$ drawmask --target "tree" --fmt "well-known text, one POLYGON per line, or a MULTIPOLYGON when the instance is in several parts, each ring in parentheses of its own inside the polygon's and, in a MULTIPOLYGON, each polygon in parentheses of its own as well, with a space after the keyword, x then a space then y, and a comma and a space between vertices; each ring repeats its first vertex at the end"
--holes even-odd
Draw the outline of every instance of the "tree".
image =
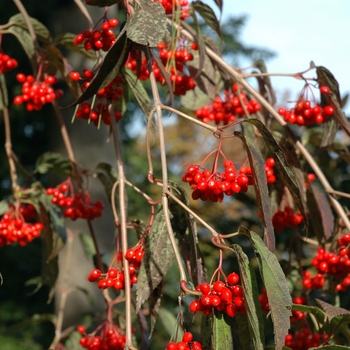
MULTIPOLYGON (((147 349, 263 349, 267 347, 298 349, 316 348, 343 349, 349 344, 349 301, 346 293, 350 284, 350 223, 346 208, 348 195, 337 180, 346 172, 348 148, 339 144, 336 135, 350 135, 348 121, 341 109, 342 102, 337 81, 327 69, 313 64, 303 72, 293 73, 289 77, 301 80, 301 93, 293 107, 274 109, 274 93, 263 58, 271 57, 272 52, 242 46, 238 40, 228 42, 226 55, 221 50, 233 26, 239 28, 243 18, 221 26, 213 9, 201 1, 148 1, 84 0, 93 13, 105 6, 101 19, 94 24, 83 3, 76 1, 89 26, 79 34, 63 33, 53 36, 43 23, 29 15, 19 0, 14 0, 19 12, 0 27, 0 33, 15 35, 29 59, 33 74, 18 73, 15 80, 23 86, 11 102, 8 97, 7 77, 19 63, 4 52, 0 57, 0 106, 4 122, 6 158, 8 162, 12 191, 1 203, 0 239, 1 249, 14 245, 20 251, 38 242, 43 261, 40 276, 27 284, 48 285, 44 292, 51 301, 55 292, 60 295, 57 312, 38 313, 31 320, 12 327, 12 331, 34 322, 54 325, 49 349, 147 349), (49 115, 56 117, 67 155, 50 151, 40 155, 31 168, 23 166, 13 151, 10 118, 21 106, 31 115, 52 104, 49 115), (85 122, 92 128, 108 128, 116 161, 107 162, 102 159, 90 170, 79 162, 61 111, 74 106, 74 123, 85 122), (73 242, 79 240, 90 262, 94 264, 86 280, 99 291, 94 297, 105 302, 105 312, 81 318, 78 326, 63 323, 72 291, 80 291, 79 298, 92 298, 91 292, 83 285, 68 286, 68 281, 75 265, 71 260, 76 253, 73 242), (237 51, 254 57, 253 71, 247 74, 227 63, 237 51), (144 140, 134 140, 129 131, 137 113, 133 100, 138 103, 144 122, 144 140), (73 52, 95 62, 93 68, 84 68, 81 73, 69 66, 67 52, 73 52), (105 254, 98 229, 100 216, 114 224, 115 234, 104 234, 105 245, 113 248, 110 254, 105 254), (60 76, 76 100, 68 106, 59 101, 64 91, 56 88, 60 76), (98 179, 104 189, 107 203, 93 198, 98 179), (108 16, 108 7, 117 4, 120 14, 119 19, 108 16), (89 235, 83 234, 70 221, 84 221, 89 235), (260 89, 254 90, 247 82, 247 77, 256 77, 260 89), (54 186, 48 185, 47 176, 54 173, 54 186), (166 123, 166 114, 176 115, 172 123, 166 123), (318 78, 309 78, 309 71, 315 71, 318 78), (59 269, 63 281, 57 284, 59 269), (332 178, 331 169, 340 176, 332 178), (58 263, 63 252, 65 261, 58 263)), ((79 271, 88 266, 88 259, 79 261, 79 271)), ((21 345, 33 348, 39 343, 31 341, 21 345)), ((9 286, 8 272, 4 271, 4 285, 9 286)), ((216 1, 221 12, 223 3, 216 1)), ((20 346, 11 340, 13 347, 20 346)))

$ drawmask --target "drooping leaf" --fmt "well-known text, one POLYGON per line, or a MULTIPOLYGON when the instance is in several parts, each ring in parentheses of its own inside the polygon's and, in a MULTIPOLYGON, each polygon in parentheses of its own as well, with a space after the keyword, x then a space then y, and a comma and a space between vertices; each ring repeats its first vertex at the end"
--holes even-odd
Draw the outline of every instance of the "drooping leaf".
MULTIPOLYGON (((45 26, 35 18, 29 17, 29 19, 31 23, 38 40, 45 44, 47 44, 51 43, 51 36, 49 31, 46 26, 45 26)), ((26 21, 25 20, 23 16, 20 13, 13 16, 9 19, 9 23, 22 28, 28 32, 29 32, 26 21)))
POLYGON ((342 109, 341 100, 339 89, 339 85, 337 81, 331 72, 326 68, 322 66, 316 66, 317 78, 320 86, 327 86, 331 89, 331 94, 321 94, 321 106, 329 105, 333 106, 335 110, 334 114, 326 124, 327 127, 325 128, 323 133, 324 135, 322 140, 321 147, 326 147, 332 143, 335 137, 335 135, 338 129, 338 122, 342 127, 342 128, 347 135, 350 136, 350 123, 347 119, 342 109))
POLYGON ((240 344, 239 349, 249 349, 251 341, 255 350, 264 349, 264 337, 263 322, 260 304, 258 299, 259 293, 256 281, 254 270, 250 263, 248 258, 240 246, 235 244, 232 248, 236 255, 239 265, 241 280, 245 302, 245 306, 247 313, 247 317, 249 328, 249 335, 238 333, 240 344))
POLYGON ((254 140, 251 138, 247 132, 243 133, 235 132, 234 135, 240 137, 244 143, 247 153, 252 171, 253 178, 253 182, 257 199, 259 210, 262 216, 263 223, 265 227, 265 231, 264 240, 267 246, 270 251, 275 251, 275 235, 274 230, 271 219, 272 217, 270 202, 268 191, 266 175, 264 170, 265 164, 260 151, 254 140))
POLYGON ((316 301, 325 312, 327 318, 331 320, 334 318, 334 317, 347 315, 348 316, 350 315, 350 311, 346 309, 339 307, 337 307, 322 300, 315 298, 316 301))
POLYGON ((134 42, 143 45, 152 47, 156 47, 163 39, 166 31, 166 19, 164 7, 158 2, 152 2, 145 0, 140 0, 136 3, 139 5, 135 7, 135 12, 131 18, 129 16, 128 20, 127 37, 134 42))
POLYGON ((140 107, 143 111, 146 117, 147 118, 148 118, 152 109, 152 104, 148 94, 144 86, 137 76, 133 74, 133 72, 129 69, 124 69, 123 73, 128 85, 137 101, 140 107))
POLYGON ((218 7, 220 11, 220 15, 222 13, 223 5, 223 0, 215 0, 215 3, 218 7))
POLYGON ((292 305, 292 301, 285 276, 279 263, 275 255, 269 250, 261 239, 258 234, 241 226, 239 229, 239 233, 245 234, 250 238, 259 266, 260 273, 266 289, 274 328, 275 342, 275 346, 276 350, 282 349, 285 341, 285 337, 288 333, 290 326, 290 320, 292 305))
POLYGON ((74 106, 83 102, 90 98, 94 95, 103 87, 107 86, 120 72, 124 65, 126 61, 129 48, 127 44, 126 31, 125 33, 125 26, 124 29, 118 36, 117 40, 109 50, 104 59, 98 71, 91 81, 89 85, 77 99, 73 103, 66 107, 67 108, 74 106))
POLYGON ((299 209, 304 221, 306 228, 306 232, 308 227, 308 221, 305 209, 301 199, 301 195, 296 177, 286 159, 282 150, 279 146, 271 133, 262 122, 257 119, 251 118, 244 121, 253 124, 259 131, 263 137, 266 144, 276 163, 276 167, 283 182, 290 192, 295 202, 299 209))
POLYGON ((46 152, 37 159, 36 164, 36 171, 41 174, 44 174, 50 172, 56 173, 61 175, 66 176, 70 175, 71 171, 71 164, 68 158, 60 153, 52 152, 46 152))
POLYGON ((213 317, 213 349, 218 350, 233 350, 233 335, 232 335, 234 323, 232 318, 225 314, 221 312, 215 311, 213 317))
POLYGON ((308 204, 311 219, 311 223, 314 231, 319 243, 322 243, 330 238, 333 232, 334 228, 334 222, 335 222, 333 213, 329 203, 327 199, 321 190, 317 187, 311 184, 307 192, 308 204))
POLYGON ((215 31, 220 38, 222 38, 222 35, 220 23, 215 14, 215 13, 211 7, 199 0, 195 0, 197 1, 193 1, 190 5, 191 8, 200 14, 200 15, 206 23, 209 26, 215 31))
POLYGON ((28 31, 18 26, 12 26, 6 30, 11 33, 17 38, 28 57, 32 67, 34 71, 36 71, 37 59, 37 57, 34 45, 32 38, 28 32, 28 31))
POLYGON ((66 32, 68 33, 62 33, 56 36, 53 41, 53 44, 57 45, 61 45, 65 47, 70 51, 76 52, 88 58, 93 60, 96 59, 96 52, 92 50, 85 50, 84 45, 83 43, 82 43, 78 45, 74 45, 73 42, 76 36, 77 35, 72 33, 66 32))

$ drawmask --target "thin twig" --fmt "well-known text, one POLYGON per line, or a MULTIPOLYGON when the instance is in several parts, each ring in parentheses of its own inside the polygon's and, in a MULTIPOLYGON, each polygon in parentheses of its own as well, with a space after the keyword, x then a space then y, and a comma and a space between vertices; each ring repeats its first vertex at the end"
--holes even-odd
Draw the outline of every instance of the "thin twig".
POLYGON ((74 1, 84 17, 88 24, 90 30, 93 29, 94 24, 92 19, 87 9, 84 4, 83 4, 81 0, 74 0, 74 1))

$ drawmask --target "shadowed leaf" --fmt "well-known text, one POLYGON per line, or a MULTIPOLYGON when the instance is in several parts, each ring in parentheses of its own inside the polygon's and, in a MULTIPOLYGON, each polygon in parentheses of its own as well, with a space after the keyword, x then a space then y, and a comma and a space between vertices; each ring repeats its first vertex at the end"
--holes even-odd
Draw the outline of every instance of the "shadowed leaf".
POLYGON ((211 350, 213 349, 212 345, 213 329, 213 318, 210 316, 206 316, 202 313, 201 326, 201 341, 203 350, 211 350))
MULTIPOLYGON (((101 162, 96 167, 98 171, 93 175, 100 180, 103 186, 108 199, 111 204, 111 200, 112 190, 114 185, 118 178, 118 174, 116 170, 109 164, 107 163, 101 162)), ((117 192, 116 190, 115 201, 117 198, 117 192)))
POLYGON ((61 175, 66 176, 70 175, 71 171, 71 164, 68 158, 60 153, 50 152, 46 152, 39 157, 36 162, 36 171, 41 174, 46 174, 44 173, 52 172, 61 175))
POLYGON ((265 226, 265 231, 264 240, 267 246, 270 251, 275 251, 275 235, 274 230, 271 219, 272 217, 270 202, 268 191, 266 175, 264 168, 265 168, 265 163, 263 159, 260 151, 254 140, 250 137, 248 133, 243 133, 235 132, 234 135, 239 137, 244 142, 247 153, 252 171, 254 187, 259 209, 261 213, 264 226, 265 226))
POLYGON ((290 326, 290 319, 292 307, 292 301, 285 276, 279 263, 275 255, 269 251, 261 239, 258 234, 245 228, 240 225, 239 232, 246 235, 250 238, 259 266, 260 273, 266 289, 269 302, 274 329, 276 350, 282 349, 285 342, 285 337, 288 333, 290 326))
POLYGON ((166 19, 164 7, 160 3, 156 2, 151 2, 143 0, 140 0, 136 3, 140 6, 136 6, 134 16, 128 18, 128 22, 127 37, 136 43, 143 45, 152 47, 156 47, 163 39, 166 31, 166 19))
POLYGON ((218 350, 233 350, 233 335, 232 335, 234 323, 232 318, 225 314, 217 311, 215 311, 213 317, 213 349, 218 350))
POLYGON ((238 332, 240 343, 238 349, 249 349, 251 341, 255 350, 264 349, 264 337, 263 322, 260 304, 258 297, 259 295, 254 269, 251 265, 247 256, 239 245, 233 245, 232 248, 236 255, 239 265, 241 280, 245 302, 245 306, 247 313, 246 319, 247 318, 249 327, 247 330, 249 334, 238 332))

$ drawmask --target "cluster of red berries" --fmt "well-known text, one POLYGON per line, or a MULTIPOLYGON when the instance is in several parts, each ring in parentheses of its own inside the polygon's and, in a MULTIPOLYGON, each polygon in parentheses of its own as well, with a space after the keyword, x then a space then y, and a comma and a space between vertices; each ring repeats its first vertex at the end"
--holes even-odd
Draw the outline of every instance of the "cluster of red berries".
MULTIPOLYGON (((268 312, 270 311, 270 306, 268 300, 266 288, 262 288, 262 292, 259 296, 259 300, 260 304, 262 310, 268 312)), ((305 313, 297 310, 292 310, 292 315, 290 318, 291 323, 294 324, 297 320, 301 320, 305 318, 305 313)), ((306 301, 306 297, 295 297, 291 299, 294 304, 302 305, 306 305, 307 299, 306 301)))
MULTIPOLYGON (((295 106, 288 111, 286 108, 282 107, 278 109, 278 113, 283 116, 285 121, 292 124, 296 124, 300 126, 307 126, 312 125, 316 123, 320 124, 325 122, 330 117, 334 114, 335 110, 333 106, 329 105, 322 108, 318 103, 314 103, 303 96, 301 96, 295 106)), ((331 93, 329 87, 325 86, 321 86, 320 89, 321 94, 325 94, 326 95, 331 93)))
MULTIPOLYGON (((276 182, 276 178, 274 170, 275 162, 276 161, 272 158, 268 158, 265 163, 265 164, 264 168, 268 184, 272 184, 272 183, 276 182)), ((252 176, 252 171, 250 166, 246 167, 242 167, 239 169, 239 173, 242 174, 244 174, 248 176, 252 176)))
POLYGON ((96 51, 100 50, 104 51, 108 51, 114 43, 116 39, 114 32, 111 28, 117 27, 119 23, 116 18, 112 18, 107 22, 106 18, 102 24, 100 29, 94 29, 91 31, 86 29, 81 33, 76 36, 73 42, 74 45, 84 44, 84 47, 86 51, 92 50, 96 51))
POLYGON ((49 188, 46 190, 46 194, 54 196, 51 200, 52 203, 64 208, 63 212, 63 216, 75 220, 79 218, 85 219, 92 220, 96 218, 101 217, 103 208, 104 208, 103 203, 100 201, 93 202, 88 192, 72 194, 72 196, 69 195, 69 191, 70 187, 67 183, 62 183, 56 188, 49 188))
POLYGON ((3 74, 17 67, 18 65, 18 61, 13 58, 12 58, 6 54, 4 54, 0 53, 0 72, 3 74))
POLYGON ((63 91, 60 89, 55 89, 51 86, 57 83, 58 81, 56 77, 52 75, 47 75, 44 79, 44 81, 38 81, 31 75, 26 76, 20 72, 16 77, 18 82, 22 83, 22 95, 16 96, 14 99, 14 105, 20 105, 25 103, 27 111, 31 111, 35 110, 37 111, 41 110, 43 105, 50 103, 57 99, 63 95, 63 91))
POLYGON ((190 16, 189 15, 189 9, 187 8, 183 8, 188 5, 188 0, 157 0, 164 8, 167 15, 171 14, 179 9, 181 10, 180 19, 184 20, 185 19, 190 16))
POLYGON ((222 281, 216 281, 212 286, 207 283, 203 283, 197 286, 196 290, 202 293, 201 299, 190 302, 189 310, 194 313, 200 311, 207 316, 211 314, 214 308, 218 311, 226 313, 229 317, 234 317, 238 310, 241 314, 245 314, 245 306, 242 287, 236 284, 239 282, 239 275, 235 273, 230 273, 227 278, 226 283, 222 281))
POLYGON ((183 335, 182 341, 176 342, 178 343, 172 342, 168 342, 166 350, 202 350, 202 346, 200 342, 196 341, 193 341, 193 336, 191 332, 185 332, 183 335))
MULTIPOLYGON (((178 96, 184 95, 189 90, 195 89, 195 81, 188 75, 184 73, 186 62, 193 60, 193 54, 188 51, 186 47, 182 47, 174 50, 170 50, 170 44, 166 44, 162 42, 158 44, 160 58, 166 70, 170 73, 169 77, 173 87, 173 93, 178 96)), ((150 73, 147 66, 146 58, 143 55, 141 61, 141 67, 139 64, 140 51, 135 50, 130 53, 128 60, 126 63, 126 67, 133 71, 134 74, 137 75, 140 80, 147 80, 150 73)), ((166 85, 166 80, 156 62, 152 62, 152 68, 156 80, 164 86, 166 85)), ((191 45, 192 49, 198 49, 196 45, 191 45)))
POLYGON ((116 325, 105 322, 102 327, 99 335, 87 335, 85 327, 80 324, 77 328, 78 332, 85 336, 78 341, 82 347, 89 350, 122 350, 125 348, 126 340, 126 335, 122 334, 120 328, 116 325))
POLYGON ((228 91, 224 90, 224 97, 217 96, 212 103, 196 110, 195 115, 205 123, 211 122, 215 122, 217 125, 222 124, 224 125, 235 122, 237 118, 244 117, 246 113, 251 114, 255 113, 261 109, 261 107, 257 101, 253 99, 248 101, 247 95, 244 93, 242 88, 238 88, 238 86, 235 82, 232 86, 232 90, 228 91))
POLYGON ((350 242, 350 234, 344 234, 338 241, 338 247, 337 251, 333 253, 324 251, 326 250, 321 247, 317 249, 317 255, 312 259, 312 264, 317 270, 316 276, 312 277, 309 271, 304 271, 303 284, 307 289, 318 289, 323 287, 326 275, 329 275, 341 282, 336 285, 335 289, 338 291, 346 291, 348 286, 350 286, 350 250, 349 246, 350 242))
POLYGON ((272 219, 272 223, 276 231, 280 233, 286 228, 297 228, 299 224, 303 223, 303 218, 301 214, 295 213, 295 212, 291 207, 287 206, 282 210, 278 209, 276 213, 273 215, 272 219))
POLYGON ((0 221, 0 246, 9 245, 13 243, 17 243, 22 246, 24 246, 35 238, 40 237, 40 233, 43 228, 43 224, 39 222, 31 223, 27 222, 24 217, 20 213, 20 209, 17 213, 11 206, 10 210, 4 213, 0 221))
MULTIPOLYGON (((98 281, 97 287, 101 289, 113 288, 117 290, 121 290, 125 288, 125 283, 124 270, 119 268, 109 268, 106 274, 102 274, 100 270, 96 269, 92 270, 88 277, 89 282, 94 282, 98 281)), ((143 248, 139 245, 132 248, 128 249, 125 257, 129 263, 130 287, 137 283, 137 277, 136 273, 138 269, 139 270, 144 253, 143 248)), ((120 252, 117 257, 120 262, 122 259, 122 255, 120 252)))
POLYGON ((294 335, 289 333, 285 338, 285 346, 293 350, 304 350, 316 347, 318 348, 321 344, 321 341, 324 341, 328 339, 328 336, 325 334, 321 335, 318 333, 312 333, 311 329, 306 324, 306 327, 300 328, 296 331, 294 335))
MULTIPOLYGON (((111 124, 109 106, 113 102, 118 101, 120 97, 124 93, 124 89, 119 85, 124 83, 124 79, 120 76, 116 76, 108 85, 97 92, 94 106, 91 110, 91 103, 86 101, 80 104, 75 115, 76 118, 87 120, 91 120, 97 126, 101 120, 107 125, 111 124)), ((85 68, 83 71, 84 80, 81 86, 83 92, 89 85, 94 76, 93 72, 85 68)), ((69 75, 72 80, 77 81, 82 79, 79 72, 71 72, 69 75)), ((114 114, 116 120, 120 120, 122 117, 122 113, 117 110, 114 114)))
POLYGON ((252 184, 252 180, 251 176, 243 174, 238 174, 232 161, 226 160, 223 164, 225 172, 221 173, 217 171, 214 173, 206 169, 202 169, 198 166, 192 165, 189 166, 186 172, 182 177, 182 181, 189 183, 193 192, 191 197, 195 200, 200 199, 204 201, 209 200, 213 202, 222 202, 224 195, 230 196, 234 193, 243 193, 247 191, 248 185, 252 184))

